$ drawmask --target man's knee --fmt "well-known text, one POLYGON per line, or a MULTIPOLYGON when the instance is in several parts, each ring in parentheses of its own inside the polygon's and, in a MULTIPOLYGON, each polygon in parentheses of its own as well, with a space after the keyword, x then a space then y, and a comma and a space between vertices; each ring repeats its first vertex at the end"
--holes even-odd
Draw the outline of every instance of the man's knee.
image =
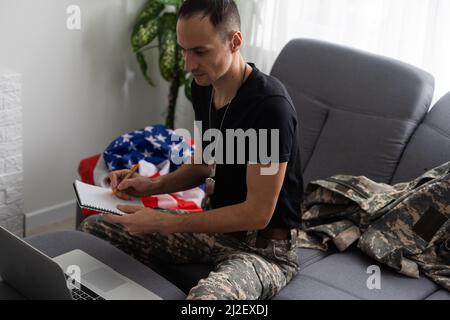
POLYGON ((200 280, 197 286, 191 289, 187 298, 189 300, 255 300, 260 297, 262 290, 262 285, 256 273, 252 270, 244 268, 240 269, 225 268, 218 272, 211 272, 207 278, 200 280))
POLYGON ((113 223, 107 222, 101 214, 97 214, 87 218, 80 224, 79 229, 80 231, 85 232, 106 240, 121 238, 125 233, 122 227, 113 223))
POLYGON ((83 232, 90 233, 95 229, 95 227, 99 225, 99 222, 101 218, 101 214, 97 214, 95 215, 90 216, 83 220, 78 228, 78 230, 83 232))
POLYGON ((189 300, 231 300, 246 299, 238 296, 236 291, 233 285, 225 280, 220 281, 220 279, 207 277, 207 279, 201 279, 198 285, 191 289, 186 299, 189 300))

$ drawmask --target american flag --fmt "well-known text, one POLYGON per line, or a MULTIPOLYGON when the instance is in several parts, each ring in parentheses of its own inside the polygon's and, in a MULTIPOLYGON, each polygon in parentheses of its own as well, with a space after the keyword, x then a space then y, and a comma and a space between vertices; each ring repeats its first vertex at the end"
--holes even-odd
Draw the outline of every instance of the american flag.
MULTIPOLYGON (((79 174, 82 181, 91 184, 104 187, 110 187, 109 172, 124 169, 128 169, 139 162, 139 174, 152 179, 167 174, 176 170, 192 156, 195 147, 193 141, 186 141, 171 130, 162 125, 156 125, 125 134, 115 139, 106 149, 103 153, 80 161, 79 174)), ((202 212, 201 203, 205 195, 203 186, 178 193, 146 197, 141 199, 144 206, 152 208, 157 208, 177 210, 183 210, 189 212, 202 212)), ((83 208, 84 215, 90 215, 95 213, 83 208)))
POLYGON ((175 157, 179 157, 184 162, 188 160, 191 156, 193 151, 193 146, 189 142, 185 142, 182 137, 178 136, 171 130, 162 125, 156 125, 122 135, 113 141, 106 149, 103 154, 104 159, 107 166, 108 170, 113 171, 130 168, 134 165, 142 160, 158 165, 167 160, 170 160, 170 172, 175 171, 181 165, 176 163, 175 157), (175 161, 171 161, 173 157, 175 161))

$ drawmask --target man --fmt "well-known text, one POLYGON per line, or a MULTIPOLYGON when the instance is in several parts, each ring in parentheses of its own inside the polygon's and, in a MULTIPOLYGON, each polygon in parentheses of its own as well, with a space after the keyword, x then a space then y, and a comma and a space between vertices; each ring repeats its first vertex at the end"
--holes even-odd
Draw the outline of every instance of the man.
MULTIPOLYGON (((89 218, 82 224, 81 229, 103 238, 145 263, 149 263, 154 256, 168 263, 208 262, 214 264, 214 270, 189 291, 187 299, 270 299, 286 286, 298 270, 296 247, 296 229, 300 224, 300 205, 303 189, 295 108, 284 86, 277 80, 260 72, 254 65, 246 64, 239 51, 243 43, 238 10, 233 0, 186 0, 179 11, 177 27, 178 42, 184 53, 185 67, 194 77, 192 92, 196 120, 201 122, 204 128, 216 128, 223 132, 229 129, 272 129, 279 133, 277 142, 278 153, 274 156, 278 171, 269 175, 261 173, 272 164, 263 164, 259 157, 253 162, 248 160, 243 164, 217 163, 212 167, 192 161, 171 174, 152 180, 136 175, 122 181, 128 171, 119 171, 111 173, 111 184, 113 188, 118 187, 118 196, 124 199, 177 192, 201 185, 209 178, 207 185, 211 209, 204 212, 192 214, 154 210, 149 208, 126 206, 118 206, 127 216, 97 216, 89 218)), ((205 141, 196 141, 197 149, 203 150, 205 141)), ((227 147, 225 153, 231 152, 227 147)))

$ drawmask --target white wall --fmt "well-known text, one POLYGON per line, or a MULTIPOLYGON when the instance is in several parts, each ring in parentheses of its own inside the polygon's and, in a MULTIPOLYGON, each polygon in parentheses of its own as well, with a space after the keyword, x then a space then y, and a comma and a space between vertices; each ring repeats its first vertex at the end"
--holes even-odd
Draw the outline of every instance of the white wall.
POLYGON ((0 67, 0 226, 4 227, 10 231, 22 237, 24 233, 23 192, 23 155, 22 148, 23 140, 22 135, 23 133, 22 108, 20 104, 21 88, 21 75, 5 70, 0 67))
MULTIPOLYGON (((153 89, 143 80, 130 47, 129 36, 136 16, 145 0, 0 0, 0 64, 23 75, 22 97, 24 128, 24 182, 25 212, 29 213, 66 203, 74 198, 71 184, 76 176, 76 170, 80 159, 100 152, 118 135, 155 123, 164 123, 163 112, 167 103, 168 84, 161 79, 157 65, 157 56, 153 53, 153 64, 150 70, 157 87, 153 89), (67 15, 66 10, 69 5, 78 5, 81 9, 81 31, 69 31, 66 26, 67 15)), ((181 93, 177 126, 185 127, 193 121, 192 108, 181 93)))

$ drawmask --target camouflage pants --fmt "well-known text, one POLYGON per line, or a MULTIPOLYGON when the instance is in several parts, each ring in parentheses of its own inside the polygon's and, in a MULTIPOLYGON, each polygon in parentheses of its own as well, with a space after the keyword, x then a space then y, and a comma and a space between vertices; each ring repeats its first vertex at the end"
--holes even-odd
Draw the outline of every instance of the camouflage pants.
MULTIPOLYGON (((213 263, 214 269, 207 278, 200 280, 198 284, 190 290, 187 299, 220 300, 233 299, 247 300, 270 299, 289 283, 298 270, 297 254, 295 241, 283 240, 269 240, 269 245, 265 249, 256 248, 254 244, 256 240, 256 232, 249 232, 246 241, 241 241, 232 236, 223 234, 177 234, 163 235, 155 233, 144 236, 133 236, 124 230, 122 226, 108 222, 100 215, 88 217, 81 225, 79 230, 92 234, 105 240, 147 265, 151 265, 152 259, 171 264, 198 263, 213 263)), ((171 214, 182 214, 182 212, 163 210, 171 214)))

